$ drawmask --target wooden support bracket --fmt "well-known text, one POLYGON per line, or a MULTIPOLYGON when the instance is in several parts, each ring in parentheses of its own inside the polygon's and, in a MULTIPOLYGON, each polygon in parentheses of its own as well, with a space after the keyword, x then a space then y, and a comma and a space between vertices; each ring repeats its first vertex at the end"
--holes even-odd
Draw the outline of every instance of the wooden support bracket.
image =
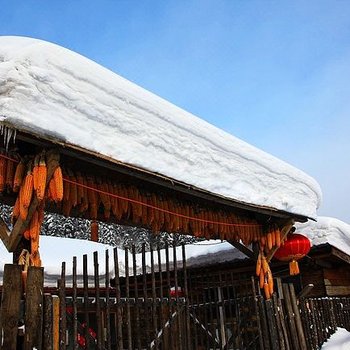
POLYGON ((0 237, 3 242, 3 243, 9 252, 9 238, 11 233, 8 227, 2 218, 0 216, 0 237))
MULTIPOLYGON (((8 251, 11 252, 15 252, 18 245, 24 232, 28 226, 35 211, 39 205, 39 201, 35 195, 28 209, 28 214, 26 220, 24 220, 19 217, 16 222, 11 233, 6 236, 4 231, 3 226, 0 221, 0 234, 8 251)), ((59 165, 59 154, 54 151, 47 151, 47 175, 46 186, 48 186, 49 182, 52 177, 55 170, 59 165)))
POLYGON ((255 253, 251 250, 241 243, 236 241, 231 240, 227 241, 236 248, 246 255, 250 258, 254 260, 255 258, 255 253))
MULTIPOLYGON (((294 219, 290 219, 284 226, 281 231, 281 241, 286 237, 293 226, 295 222, 294 223, 294 219)), ((276 246, 272 248, 268 254, 267 258, 267 262, 270 262, 278 248, 277 246, 276 246)))

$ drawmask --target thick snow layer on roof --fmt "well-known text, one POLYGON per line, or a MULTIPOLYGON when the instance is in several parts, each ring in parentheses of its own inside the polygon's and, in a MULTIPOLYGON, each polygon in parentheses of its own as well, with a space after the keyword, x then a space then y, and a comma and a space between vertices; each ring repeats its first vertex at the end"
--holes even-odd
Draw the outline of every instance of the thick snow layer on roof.
POLYGON ((270 155, 242 141, 166 101, 82 56, 59 46, 39 40, 20 37, 0 37, 0 120, 21 129, 43 137, 49 137, 99 153, 119 161, 163 175, 221 196, 251 204, 269 207, 314 218, 321 199, 321 192, 317 182, 301 171, 270 155))
POLYGON ((342 221, 335 218, 327 217, 318 217, 317 222, 309 221, 303 224, 299 223, 296 226, 297 232, 301 233, 305 235, 311 240, 313 245, 319 245, 327 243, 331 245, 349 255, 350 255, 350 225, 342 221))

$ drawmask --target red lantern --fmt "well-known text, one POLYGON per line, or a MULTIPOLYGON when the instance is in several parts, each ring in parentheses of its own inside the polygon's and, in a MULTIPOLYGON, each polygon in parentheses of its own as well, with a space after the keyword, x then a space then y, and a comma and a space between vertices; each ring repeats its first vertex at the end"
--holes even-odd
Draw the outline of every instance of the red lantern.
POLYGON ((290 271, 290 275, 295 275, 299 274, 299 269, 297 261, 305 256, 310 251, 311 245, 310 240, 306 237, 300 234, 292 234, 287 237, 287 239, 282 246, 275 252, 274 257, 279 260, 284 261, 289 261, 290 271))

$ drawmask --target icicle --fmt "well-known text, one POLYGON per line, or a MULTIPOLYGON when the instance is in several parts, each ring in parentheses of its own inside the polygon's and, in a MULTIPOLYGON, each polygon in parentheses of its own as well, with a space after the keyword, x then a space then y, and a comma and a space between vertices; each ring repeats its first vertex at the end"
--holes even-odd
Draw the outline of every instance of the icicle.
POLYGON ((8 150, 8 148, 9 142, 13 133, 13 130, 11 128, 7 128, 7 138, 5 148, 7 152, 8 150))
POLYGON ((11 140, 11 138, 13 138, 13 142, 14 144, 16 140, 17 130, 6 126, 7 125, 1 124, 0 125, 0 133, 2 137, 3 135, 3 143, 6 150, 7 152, 8 150, 9 144, 11 140))
POLYGON ((7 132, 8 128, 5 126, 4 125, 4 130, 3 134, 4 140, 3 139, 4 146, 5 146, 7 142, 7 138, 8 134, 7 132))

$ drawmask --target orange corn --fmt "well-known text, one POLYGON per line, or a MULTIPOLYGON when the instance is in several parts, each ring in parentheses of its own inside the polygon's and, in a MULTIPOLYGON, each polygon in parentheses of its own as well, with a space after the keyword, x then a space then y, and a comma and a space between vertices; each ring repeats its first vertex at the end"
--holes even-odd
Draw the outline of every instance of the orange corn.
POLYGON ((30 257, 32 266, 39 267, 41 267, 42 264, 39 252, 38 250, 39 246, 38 244, 37 247, 35 246, 37 249, 33 251, 33 249, 30 257))
POLYGON ((272 275, 271 271, 269 271, 268 276, 268 281, 269 291, 270 295, 272 295, 274 290, 274 284, 272 275))
POLYGON ((281 233, 278 227, 276 227, 276 246, 279 247, 281 246, 281 233))
POLYGON ((274 247, 276 244, 276 231, 274 226, 272 229, 271 235, 272 237, 272 246, 274 247))
MULTIPOLYGON (((70 182, 66 181, 63 181, 63 201, 68 201, 70 197, 70 192, 71 186, 70 182)), ((67 179, 68 177, 66 173, 65 172, 64 174, 67 179)))
POLYGON ((259 281, 259 286, 261 290, 264 286, 265 280, 265 275, 262 269, 260 270, 259 281))
POLYGON ((33 176, 30 170, 28 170, 27 174, 21 187, 21 194, 20 198, 21 200, 21 204, 24 208, 28 208, 30 204, 32 198, 33 190, 33 176))
POLYGON ((101 182, 98 186, 99 190, 101 191, 100 196, 104 209, 104 218, 108 220, 110 216, 111 206, 112 206, 112 202, 108 194, 109 192, 109 187, 107 183, 105 182, 101 182))
POLYGON ((29 227, 28 229, 24 231, 23 235, 25 239, 30 240, 30 232, 29 227))
POLYGON ((22 190, 21 188, 19 195, 18 194, 19 199, 19 203, 20 217, 23 221, 26 220, 28 213, 28 207, 24 207, 22 201, 22 190))
POLYGON ((14 179, 15 169, 15 162, 11 160, 8 160, 7 164, 6 173, 6 185, 7 189, 12 189, 14 179))
POLYGON ((0 156, 0 192, 3 192, 5 188, 6 180, 6 174, 7 160, 4 158, 0 156))
POLYGON ((48 193, 48 199, 52 201, 57 201, 57 194, 55 181, 52 177, 49 182, 48 193))
POLYGON ((36 210, 33 214, 33 215, 30 222, 29 229, 30 233, 30 237, 33 241, 33 239, 38 239, 38 237, 40 233, 39 220, 38 211, 36 210))
POLYGON ((38 185, 38 180, 39 160, 40 156, 38 155, 34 158, 33 173, 33 185, 34 191, 37 191, 38 185))
POLYGON ((262 257, 262 269, 264 272, 265 275, 269 270, 269 266, 265 256, 263 254, 262 257))
POLYGON ((72 176, 69 176, 69 180, 73 181, 70 184, 69 200, 71 203, 72 207, 73 207, 77 206, 78 202, 78 190, 76 182, 76 177, 75 179, 74 175, 70 175, 72 176))
POLYGON ((46 186, 47 174, 47 169, 45 161, 44 156, 42 156, 39 163, 37 173, 37 186, 36 191, 37 197, 39 200, 40 201, 44 199, 46 186))
POLYGON ((83 200, 84 194, 84 189, 82 185, 83 185, 83 178, 80 172, 76 172, 76 180, 78 184, 77 187, 77 204, 81 204, 83 200))
POLYGON ((91 241, 98 242, 98 228, 99 230, 98 222, 94 220, 92 221, 91 222, 91 241))
POLYGON ((273 246, 272 241, 272 233, 270 232, 268 233, 267 234, 267 246, 269 250, 271 250, 273 246))
POLYGON ((62 171, 59 165, 55 170, 53 174, 53 178, 55 183, 55 189, 56 189, 55 193, 56 197, 55 202, 57 202, 62 201, 63 197, 63 180, 62 171))
POLYGON ((264 289, 265 296, 267 300, 271 298, 271 296, 269 286, 267 282, 265 282, 263 287, 264 289))
POLYGON ((260 275, 262 264, 261 253, 260 251, 257 259, 256 270, 256 276, 259 276, 260 275))
POLYGON ((16 168, 13 183, 13 190, 14 192, 18 192, 20 188, 24 178, 25 172, 25 165, 22 159, 17 165, 16 168))
POLYGON ((12 213, 12 223, 14 223, 16 219, 20 216, 20 201, 19 196, 18 196, 15 202, 12 213))

